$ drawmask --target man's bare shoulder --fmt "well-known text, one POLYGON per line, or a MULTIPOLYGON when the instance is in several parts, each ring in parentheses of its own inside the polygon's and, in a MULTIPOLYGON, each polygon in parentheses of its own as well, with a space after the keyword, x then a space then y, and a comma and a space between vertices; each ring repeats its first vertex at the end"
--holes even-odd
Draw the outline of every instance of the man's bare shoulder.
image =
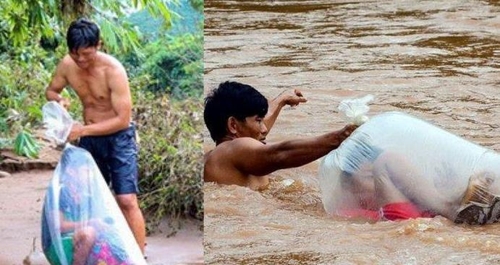
POLYGON ((75 64, 72 58, 68 54, 63 57, 63 58, 59 63, 59 68, 64 69, 69 69, 74 67, 75 65, 75 64))
POLYGON ((247 159, 249 154, 253 153, 254 148, 258 148, 265 145, 263 143, 252 138, 243 137, 223 142, 210 151, 206 152, 204 164, 204 181, 209 182, 216 182, 220 184, 234 184, 242 186, 246 186, 256 190, 267 185, 268 181, 267 176, 257 177, 246 171, 242 165, 247 164, 250 160, 247 159))
POLYGON ((248 137, 241 137, 232 140, 226 141, 218 145, 212 150, 211 149, 210 155, 233 155, 238 152, 249 150, 258 147, 265 145, 263 143, 255 139, 248 137))
POLYGON ((233 140, 229 141, 227 141, 215 146, 214 149, 211 150, 205 153, 205 158, 204 156, 205 163, 215 160, 217 160, 217 157, 225 156, 231 148, 233 140))
POLYGON ((107 69, 113 71, 125 71, 124 67, 120 61, 113 56, 103 52, 98 52, 99 59, 101 64, 105 66, 106 66, 107 69))
POLYGON ((204 160, 205 164, 215 164, 219 165, 227 163, 230 164, 234 164, 235 160, 244 158, 244 154, 257 147, 264 144, 254 139, 247 137, 242 137, 220 143, 213 149, 205 153, 204 160))

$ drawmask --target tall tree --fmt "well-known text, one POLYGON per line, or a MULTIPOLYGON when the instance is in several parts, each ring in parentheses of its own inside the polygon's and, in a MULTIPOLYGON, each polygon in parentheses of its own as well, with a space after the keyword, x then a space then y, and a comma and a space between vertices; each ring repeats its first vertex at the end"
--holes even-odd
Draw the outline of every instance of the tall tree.
POLYGON ((167 4, 178 2, 174 0, 123 0, 119 1, 113 0, 3 0, 0 12, 0 47, 7 48, 11 46, 20 47, 31 41, 43 39, 48 40, 55 40, 60 39, 69 23, 78 17, 87 17, 97 22, 100 26, 104 43, 108 49, 126 51, 137 48, 139 44, 139 32, 124 18, 130 13, 145 8, 153 15, 163 18, 164 26, 168 27, 171 20, 171 13, 167 4))

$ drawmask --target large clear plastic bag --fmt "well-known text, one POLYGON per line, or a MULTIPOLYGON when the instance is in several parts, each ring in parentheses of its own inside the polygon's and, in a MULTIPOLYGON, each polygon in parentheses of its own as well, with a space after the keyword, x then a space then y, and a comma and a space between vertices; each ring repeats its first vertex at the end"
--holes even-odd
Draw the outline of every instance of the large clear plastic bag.
MULTIPOLYGON (((146 263, 137 243, 115 199, 100 172, 98 167, 89 152, 81 148, 66 144, 48 187, 46 193, 43 205, 42 220, 42 247, 45 255, 51 264, 69 265, 74 264, 101 265, 140 265, 146 263)), ((62 107, 61 115, 68 115, 62 107)), ((53 117, 53 120, 61 120, 61 117, 53 117)))
POLYGON ((319 179, 324 207, 328 214, 351 217, 364 217, 356 214, 367 210, 377 211, 394 198, 398 199, 404 196, 421 211, 444 216, 459 223, 464 222, 478 224, 490 223, 498 220, 500 209, 496 203, 494 194, 500 194, 500 154, 475 144, 415 117, 399 112, 389 112, 374 116, 356 129, 352 135, 342 143, 338 149, 334 150, 322 159, 319 172, 319 179), (479 216, 462 216, 464 209, 472 204, 474 209, 465 214, 479 216), (481 211, 475 211, 479 207, 481 211))

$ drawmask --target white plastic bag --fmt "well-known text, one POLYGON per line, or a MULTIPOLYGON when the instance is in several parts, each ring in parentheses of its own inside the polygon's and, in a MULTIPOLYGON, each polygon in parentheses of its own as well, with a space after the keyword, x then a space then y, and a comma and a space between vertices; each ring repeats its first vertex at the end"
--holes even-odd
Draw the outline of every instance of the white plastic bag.
POLYGON ((68 112, 58 103, 54 101, 50 101, 42 107, 43 117, 43 122, 47 130, 46 130, 45 134, 49 139, 53 139, 58 145, 64 144, 68 137, 71 130, 73 124, 73 120, 68 112))
POLYGON ((364 123, 368 120, 367 114, 369 110, 368 103, 374 99, 374 95, 367 95, 361 98, 347 99, 342 101, 339 105, 338 109, 342 113, 344 118, 347 122, 358 126, 364 123))

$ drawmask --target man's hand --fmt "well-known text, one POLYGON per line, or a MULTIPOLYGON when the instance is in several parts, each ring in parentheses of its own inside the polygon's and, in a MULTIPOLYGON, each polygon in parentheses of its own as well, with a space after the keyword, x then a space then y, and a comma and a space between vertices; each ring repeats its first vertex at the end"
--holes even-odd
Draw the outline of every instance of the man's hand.
POLYGON ((341 141, 344 141, 346 139, 351 135, 354 130, 358 128, 358 126, 353 124, 348 124, 350 125, 346 125, 343 129, 341 129, 340 133, 340 137, 341 141))
POLYGON ((74 122, 76 123, 73 123, 70 133, 67 140, 70 142, 71 142, 78 139, 82 136, 84 125, 74 122))
POLYGON ((283 103, 292 107, 294 107, 300 104, 301 103, 307 102, 307 100, 303 95, 301 91, 295 88, 293 92, 290 91, 289 93, 288 91, 284 92, 280 95, 281 98, 283 103))
POLYGON ((70 104, 70 100, 68 98, 60 97, 60 98, 57 102, 63 107, 67 110, 69 109, 70 104))
POLYGON ((292 107, 296 106, 300 103, 306 102, 307 100, 297 88, 293 91, 284 91, 276 97, 271 101, 269 101, 269 105, 268 112, 264 118, 264 122, 269 132, 273 126, 282 108, 286 105, 292 106, 292 107))

